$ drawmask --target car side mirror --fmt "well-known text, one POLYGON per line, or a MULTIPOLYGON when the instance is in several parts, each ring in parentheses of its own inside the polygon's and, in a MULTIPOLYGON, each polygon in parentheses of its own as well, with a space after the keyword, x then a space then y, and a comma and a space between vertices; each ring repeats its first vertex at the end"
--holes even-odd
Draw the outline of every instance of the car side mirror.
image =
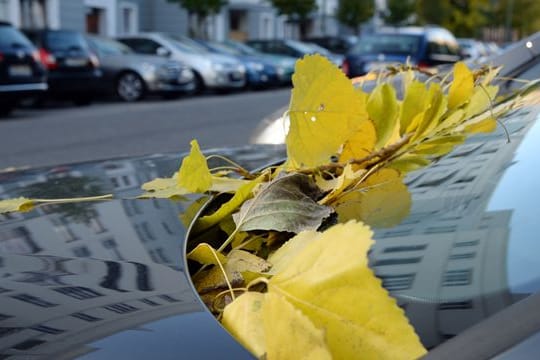
POLYGON ((163 47, 159 47, 156 49, 156 53, 158 56, 165 57, 169 57, 171 54, 171 52, 165 48, 163 47))

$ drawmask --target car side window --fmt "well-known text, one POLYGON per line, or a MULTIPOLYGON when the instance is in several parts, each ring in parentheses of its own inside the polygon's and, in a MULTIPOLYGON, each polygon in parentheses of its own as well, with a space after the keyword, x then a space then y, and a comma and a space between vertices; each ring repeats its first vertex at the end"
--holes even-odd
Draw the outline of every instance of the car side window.
POLYGON ((155 55, 157 53, 157 49, 162 46, 158 43, 149 39, 127 39, 123 41, 136 52, 138 53, 155 55))

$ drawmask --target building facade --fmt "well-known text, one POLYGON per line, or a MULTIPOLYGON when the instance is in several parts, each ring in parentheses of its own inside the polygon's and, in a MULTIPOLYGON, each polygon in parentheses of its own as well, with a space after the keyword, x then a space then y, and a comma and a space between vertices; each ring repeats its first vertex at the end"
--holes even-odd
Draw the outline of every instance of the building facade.
MULTIPOLYGON (((0 0, 0 20, 7 21, 20 28, 39 28, 68 29, 108 36, 116 36, 136 33, 140 31, 157 31, 185 35, 189 35, 189 17, 187 11, 178 5, 165 0, 0 0)), ((210 39, 219 40, 230 38, 239 40, 254 39, 289 38, 299 38, 298 24, 289 21, 287 17, 279 14, 270 1, 252 0, 229 0, 219 13, 208 18, 206 22, 206 31, 210 39)), ((334 15, 339 0, 317 0, 318 9, 312 13, 307 32, 312 36, 335 35, 342 31, 334 15)))

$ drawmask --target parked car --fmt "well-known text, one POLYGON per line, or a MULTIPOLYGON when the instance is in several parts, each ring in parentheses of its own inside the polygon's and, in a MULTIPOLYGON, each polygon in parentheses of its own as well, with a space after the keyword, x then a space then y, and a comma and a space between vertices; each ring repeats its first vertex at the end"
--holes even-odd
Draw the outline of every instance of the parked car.
POLYGON ((297 59, 309 54, 318 53, 327 57, 334 63, 340 67, 343 60, 341 56, 331 53, 325 49, 318 49, 309 44, 294 40, 250 40, 245 43, 261 52, 265 53, 289 56, 297 59))
MULTIPOLYGON (((143 200, 134 198, 143 179, 171 175, 178 167, 178 153, 75 164, 59 167, 0 172, 0 198, 36 194, 41 197, 87 195, 114 193, 120 200, 39 207, 28 213, 0 215, 0 299, 1 319, 0 354, 5 358, 67 359, 71 358, 94 359, 174 359, 180 356, 190 359, 249 359, 253 358, 215 319, 202 302, 190 280, 185 252, 187 226, 177 217, 195 201, 143 200)), ((537 235, 540 228, 534 217, 540 198, 537 188, 538 120, 538 107, 532 104, 503 118, 512 136, 509 144, 501 132, 477 135, 431 166, 410 174, 406 179, 412 198, 411 213, 400 224, 391 228, 374 230, 376 242, 369 255, 375 273, 404 310, 429 352, 426 359, 454 358, 479 360, 497 357, 502 359, 535 358, 539 344, 537 335, 540 318, 540 272, 537 235)), ((215 151, 250 169, 273 162, 286 154, 283 147, 258 146, 215 151)))
POLYGON ((29 40, 23 34, 8 23, 4 22, 0 22, 0 115, 6 115, 11 112, 20 100, 41 94, 47 89, 46 76, 46 71, 40 61, 39 53, 29 40))
POLYGON ((346 56, 341 69, 350 77, 355 77, 363 75, 370 71, 395 63, 409 63, 421 67, 428 68, 447 63, 453 63, 461 59, 460 49, 456 39, 450 32, 443 28, 431 26, 425 27, 407 27, 383 29, 373 35, 365 36, 352 48, 346 56))
POLYGON ((39 50, 39 55, 48 72, 48 94, 53 97, 67 98, 73 100, 76 104, 83 105, 90 103, 96 97, 99 87, 99 83, 102 78, 102 71, 97 57, 90 49, 82 34, 73 30, 27 29, 23 31, 39 50))
POLYGON ((293 72, 294 74, 294 69, 297 58, 285 55, 263 53, 248 45, 242 42, 229 39, 222 42, 223 45, 245 56, 252 56, 263 59, 273 64, 277 67, 278 75, 282 83, 290 83, 293 72))
POLYGON ((318 44, 318 45, 323 47, 334 53, 339 54, 345 55, 358 41, 358 37, 354 36, 321 36, 319 37, 310 37, 306 39, 306 41, 318 44))
POLYGON ((86 36, 93 51, 98 55, 103 72, 103 80, 101 84, 106 92, 113 93, 124 101, 137 101, 143 98, 147 93, 155 93, 167 98, 172 98, 194 90, 195 86, 194 75, 191 69, 179 62, 154 55, 145 55, 137 54, 124 44, 114 40, 96 36, 86 36))
POLYGON ((169 35, 161 33, 147 33, 145 34, 133 35, 120 37, 118 40, 130 47, 137 53, 149 55, 157 55, 175 60, 180 61, 193 69, 195 76, 195 92, 199 92, 206 88, 211 89, 234 89, 243 88, 246 83, 246 69, 241 63, 230 57, 217 54, 213 54, 183 43, 169 35))
POLYGON ((462 55, 467 59, 476 60, 488 55, 484 48, 479 41, 471 38, 458 38, 457 40, 460 47, 462 55))
MULTIPOLYGON (((263 58, 250 55, 244 55, 238 51, 218 42, 210 41, 197 40, 197 42, 206 49, 214 53, 231 56, 242 62, 246 69, 246 74, 247 86, 253 88, 263 88, 278 85, 280 82, 278 68, 271 62, 267 61, 263 58)), ((283 73, 283 69, 281 69, 281 73, 283 73)))

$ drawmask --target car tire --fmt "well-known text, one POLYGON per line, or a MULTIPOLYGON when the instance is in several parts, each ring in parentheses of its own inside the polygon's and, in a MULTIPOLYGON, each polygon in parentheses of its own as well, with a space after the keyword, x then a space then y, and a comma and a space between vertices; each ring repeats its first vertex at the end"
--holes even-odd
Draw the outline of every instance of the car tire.
POLYGON ((130 71, 121 74, 117 79, 115 88, 116 94, 122 101, 129 102, 135 102, 141 100, 145 95, 146 89, 144 81, 137 73, 130 71))
POLYGON ((194 72, 194 87, 190 92, 189 90, 188 94, 193 95, 202 93, 205 88, 204 80, 202 78, 197 72, 194 72))

